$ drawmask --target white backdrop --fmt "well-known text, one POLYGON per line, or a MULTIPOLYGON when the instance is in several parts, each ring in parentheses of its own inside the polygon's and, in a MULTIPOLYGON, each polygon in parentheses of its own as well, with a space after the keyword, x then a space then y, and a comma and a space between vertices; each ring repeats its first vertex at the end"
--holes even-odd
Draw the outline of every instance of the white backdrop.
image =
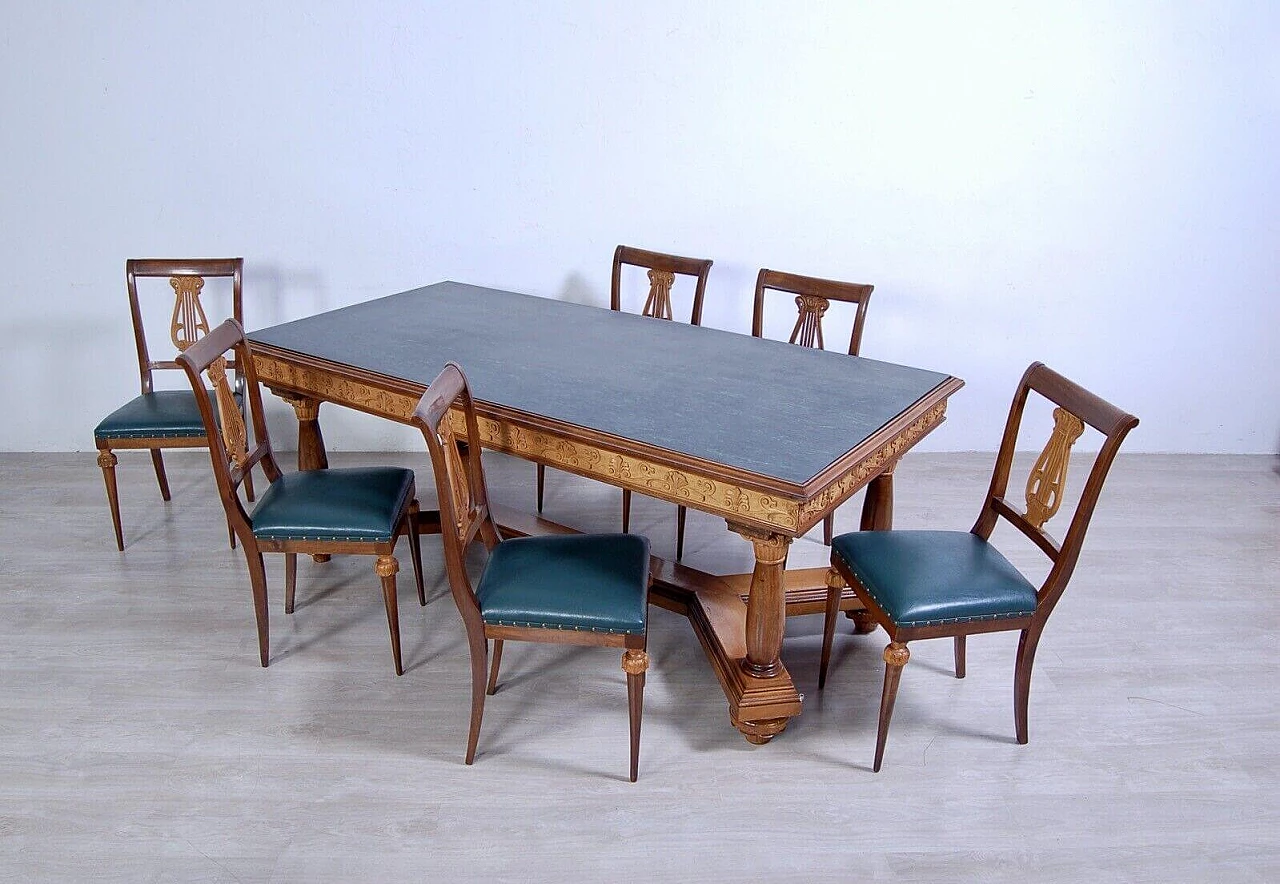
MULTIPOLYGON (((569 0, 537 3, 5 3, 0 41, 0 197, 2 204, 0 450, 89 450, 96 421, 137 391, 122 269, 127 256, 244 256, 248 326, 259 327, 447 278, 606 305, 611 252, 618 242, 714 259, 703 324, 747 332, 753 279, 759 266, 875 284, 863 354, 949 372, 967 380, 928 449, 994 449, 1013 385, 1026 363, 1039 358, 1142 417, 1129 451, 1275 452, 1280 434, 1280 383, 1277 379, 1280 85, 1280 6, 1269 2, 1102 4, 603 3, 569 0)), ((325 435, 332 449, 421 448, 404 429, 329 408, 325 435)), ((287 408, 274 404, 277 444, 291 445, 287 408)))

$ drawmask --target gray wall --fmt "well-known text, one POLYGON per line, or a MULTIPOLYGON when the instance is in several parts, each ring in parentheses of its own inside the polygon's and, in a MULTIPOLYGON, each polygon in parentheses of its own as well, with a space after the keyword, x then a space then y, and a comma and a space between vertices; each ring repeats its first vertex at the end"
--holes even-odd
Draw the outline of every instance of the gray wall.
MULTIPOLYGON (((0 197, 3 201, 0 450, 86 450, 96 420, 137 391, 122 272, 127 256, 244 255, 249 326, 265 325, 447 278, 598 304, 607 303, 609 259, 617 242, 714 259, 705 324, 746 332, 754 274, 760 266, 876 284, 863 353, 949 372, 967 379, 945 426, 925 443, 933 449, 993 449, 1013 383, 1029 360, 1042 359, 1142 417, 1131 451, 1275 452, 1280 430, 1280 384, 1271 348, 1280 320, 1276 288, 1280 7, 1270 4, 888 4, 568 3, 224 3, 6 3, 0 55, 0 197)), ((333 449, 413 448, 422 443, 400 428, 334 410, 325 426, 333 449)), ((272 406, 282 433, 290 412, 272 406)))

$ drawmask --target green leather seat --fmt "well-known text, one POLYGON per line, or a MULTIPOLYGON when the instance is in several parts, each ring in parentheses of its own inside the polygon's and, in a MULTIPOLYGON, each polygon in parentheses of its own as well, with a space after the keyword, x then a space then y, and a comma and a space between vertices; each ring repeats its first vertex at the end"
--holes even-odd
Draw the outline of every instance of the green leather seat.
POLYGON ((394 534, 398 519, 414 486, 413 470, 393 467, 368 467, 309 471, 287 473, 271 484, 250 516, 253 535, 258 539, 373 542, 389 541, 394 534))
POLYGON ((913 627, 1028 616, 1036 610, 1036 589, 992 544, 969 532, 941 531, 862 531, 834 537, 831 551, 852 571, 878 605, 900 626, 913 627))
MULTIPOLYGON (((137 438, 171 438, 204 437, 206 433, 198 405, 193 393, 189 390, 152 392, 138 396, 103 419, 94 430, 95 438, 106 439, 137 438)), ((213 394, 210 390, 209 395, 212 401, 213 394)), ((241 399, 237 393, 237 403, 241 399)))
POLYGON ((637 535, 604 534, 525 537, 505 540, 493 550, 475 592, 483 621, 491 625, 561 629, 618 634, 644 634, 646 627, 648 586, 649 546, 647 538, 637 535))

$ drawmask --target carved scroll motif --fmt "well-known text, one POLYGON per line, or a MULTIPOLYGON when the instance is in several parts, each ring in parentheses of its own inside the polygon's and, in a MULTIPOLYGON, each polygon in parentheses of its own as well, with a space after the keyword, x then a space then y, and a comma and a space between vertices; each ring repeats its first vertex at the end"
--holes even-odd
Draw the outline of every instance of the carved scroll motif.
POLYGON ((206 372, 214 388, 224 443, 232 463, 238 468, 242 468, 247 459, 247 434, 243 417, 231 390, 226 371, 228 366, 227 359, 223 355, 210 364, 206 372))
POLYGON ((650 283, 649 294, 642 310, 642 314, 650 317, 671 320, 673 316, 671 297, 671 291, 675 276, 673 272, 652 269, 647 272, 650 283))
POLYGON ((198 276, 174 276, 169 280, 176 297, 171 322, 171 339, 180 353, 184 351, 210 330, 208 322, 200 300, 200 296, 205 280, 198 276))
POLYGON ((1053 413, 1055 425, 1047 445, 1033 466, 1026 487, 1027 519, 1035 528, 1040 529, 1059 509, 1065 484, 1071 447, 1084 431, 1084 424, 1080 419, 1059 406, 1053 413))
POLYGON ((822 330, 822 320, 829 306, 829 301, 821 296, 811 295, 799 295, 795 299, 799 314, 789 340, 791 343, 810 348, 824 349, 822 330))

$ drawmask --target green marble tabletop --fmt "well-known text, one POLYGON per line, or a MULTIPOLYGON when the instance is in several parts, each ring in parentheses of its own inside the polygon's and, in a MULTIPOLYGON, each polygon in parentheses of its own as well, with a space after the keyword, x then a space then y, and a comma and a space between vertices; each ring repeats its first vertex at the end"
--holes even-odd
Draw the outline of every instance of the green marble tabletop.
POLYGON ((787 482, 803 484, 949 378, 941 373, 723 331, 454 282, 443 282, 252 332, 250 340, 426 385, 448 360, 463 366, 477 399, 656 446, 787 482))

